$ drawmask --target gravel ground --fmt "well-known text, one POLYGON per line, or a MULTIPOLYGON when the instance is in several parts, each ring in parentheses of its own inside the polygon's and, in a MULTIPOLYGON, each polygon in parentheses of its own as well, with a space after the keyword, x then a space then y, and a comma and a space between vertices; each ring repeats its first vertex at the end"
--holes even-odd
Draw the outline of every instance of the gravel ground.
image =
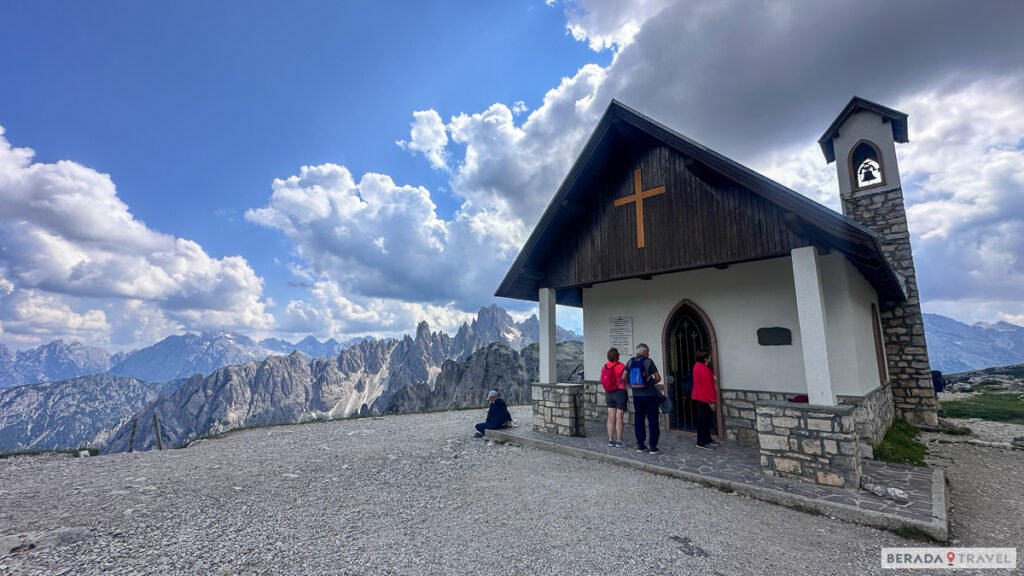
POLYGON ((945 468, 949 481, 950 527, 952 543, 957 546, 1001 547, 1016 547, 1018 551, 1018 568, 1024 568, 1024 460, 1024 451, 973 445, 962 443, 928 443, 928 464, 945 468))
MULTIPOLYGON (((472 440, 470 425, 484 414, 474 411, 343 421, 246 431, 181 450, 77 459, 48 456, 0 460, 0 574, 612 574, 894 574, 879 568, 879 547, 923 545, 886 532, 808 514, 676 480, 547 452, 472 440)), ((963 545, 1016 545, 1021 548, 1024 453, 957 445, 932 445, 938 463, 952 467, 954 536, 963 545)), ((529 422, 528 408, 513 409, 520 422, 529 422)))
MULTIPOLYGON (((1011 443, 1015 437, 1024 437, 1024 425, 990 421, 975 418, 969 419, 951 419, 943 419, 947 423, 959 426, 964 426, 971 429, 972 435, 968 437, 960 437, 960 439, 967 438, 990 442, 1011 443)), ((925 434, 926 438, 942 438, 948 440, 955 440, 959 438, 944 434, 925 434)))

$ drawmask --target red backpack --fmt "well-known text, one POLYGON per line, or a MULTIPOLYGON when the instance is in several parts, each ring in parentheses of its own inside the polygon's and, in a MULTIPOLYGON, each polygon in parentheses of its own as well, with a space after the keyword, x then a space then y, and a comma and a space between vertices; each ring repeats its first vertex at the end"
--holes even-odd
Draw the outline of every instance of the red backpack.
POLYGON ((616 369, 621 363, 617 362, 613 364, 607 363, 603 366, 601 374, 601 384, 606 392, 611 393, 623 389, 619 380, 616 376, 616 369))

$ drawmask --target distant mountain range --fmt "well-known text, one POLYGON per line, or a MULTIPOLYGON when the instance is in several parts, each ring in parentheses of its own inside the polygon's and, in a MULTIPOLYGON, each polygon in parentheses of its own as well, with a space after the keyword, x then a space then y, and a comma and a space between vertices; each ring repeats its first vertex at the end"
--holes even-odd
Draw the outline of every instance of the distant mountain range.
POLYGON ((992 324, 980 323, 969 325, 944 316, 932 314, 924 314, 925 329, 930 363, 933 370, 939 370, 949 374, 991 367, 1024 363, 1024 327, 1004 322, 992 324))
MULTIPOLYGON (((464 324, 453 337, 420 324, 414 337, 378 340, 363 338, 347 347, 337 342, 302 341, 302 347, 317 354, 305 354, 286 343, 261 341, 226 332, 175 336, 123 357, 106 374, 80 377, 59 382, 17 386, 0 391, 0 451, 101 448, 109 452, 128 450, 133 420, 138 422, 133 449, 146 450, 156 447, 151 417, 158 415, 165 446, 178 447, 201 437, 243 427, 372 414, 408 412, 484 405, 490 388, 500 389, 510 403, 529 402, 529 383, 537 378, 539 349, 535 341, 539 332, 535 317, 517 324, 500 306, 482 308, 474 322, 464 324), (272 347, 293 348, 287 356, 266 353, 272 347), (163 383, 147 384, 143 380, 165 378, 163 383), (340 348, 329 356, 318 352, 340 348)), ((559 344, 559 380, 580 381, 584 372, 581 342, 559 344)), ((560 329, 561 338, 578 339, 576 334, 560 329)))
POLYGON ((0 388, 35 383, 68 379, 87 374, 105 373, 116 363, 123 359, 123 355, 110 355, 105 349, 85 346, 77 342, 66 344, 60 339, 31 350, 13 352, 0 343, 0 388))
MULTIPOLYGON (((13 352, 0 344, 0 388, 36 383, 50 382, 97 374, 136 378, 150 382, 160 382, 191 377, 196 374, 207 375, 222 367, 242 364, 254 360, 262 360, 272 355, 287 355, 297 350, 309 358, 337 356, 341 351, 370 338, 365 337, 353 338, 342 342, 332 339, 322 342, 310 336, 297 343, 276 339, 256 340, 234 332, 222 331, 170 336, 148 347, 127 353, 112 354, 101 348, 85 346, 76 342, 68 344, 58 340, 31 350, 13 352)), ((494 305, 480 309, 476 320, 462 325, 448 346, 455 351, 456 360, 488 343, 501 342, 517 350, 539 340, 539 323, 535 315, 517 324, 501 306, 494 305)), ((583 337, 558 326, 557 335, 559 341, 578 340, 583 337)))
POLYGON ((171 392, 181 385, 182 381, 153 384, 130 378, 94 375, 57 382, 23 386, 0 390, 0 453, 18 450, 51 450, 74 449, 89 446, 98 447, 106 444, 110 429, 164 394, 171 392))

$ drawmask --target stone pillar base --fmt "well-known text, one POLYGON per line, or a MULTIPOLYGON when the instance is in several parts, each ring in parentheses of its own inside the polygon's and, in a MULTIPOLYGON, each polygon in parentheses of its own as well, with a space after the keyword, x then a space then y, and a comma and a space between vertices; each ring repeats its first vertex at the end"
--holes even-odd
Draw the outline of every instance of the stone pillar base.
POLYGON ((756 405, 756 416, 761 465, 766 474, 792 478, 822 485, 858 489, 862 471, 860 445, 854 412, 855 407, 851 405, 825 406, 767 401, 756 405))
POLYGON ((532 387, 533 421, 533 430, 539 432, 581 437, 585 436, 584 384, 580 383, 572 384, 546 384, 534 383, 532 387))

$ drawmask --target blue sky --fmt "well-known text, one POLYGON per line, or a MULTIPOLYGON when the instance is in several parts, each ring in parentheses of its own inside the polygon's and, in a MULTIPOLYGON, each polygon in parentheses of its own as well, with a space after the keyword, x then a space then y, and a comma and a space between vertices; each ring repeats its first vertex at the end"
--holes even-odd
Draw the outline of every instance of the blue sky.
POLYGON ((293 173, 302 165, 335 162, 359 174, 370 171, 393 174, 403 182, 430 187, 441 216, 450 217, 460 202, 445 192, 446 178, 394 142, 408 135, 411 111, 428 108, 452 111, 483 108, 498 101, 536 104, 547 89, 588 61, 610 61, 610 55, 598 56, 566 33, 564 16, 541 1, 496 3, 466 1, 437 3, 403 2, 38 2, 5 4, 0 25, 0 48, 7 89, 0 91, 0 122, 12 142, 33 148, 42 163, 70 159, 113 176, 119 194, 136 216, 152 228, 196 241, 214 256, 243 255, 265 279, 264 292, 281 302, 295 296, 287 269, 273 263, 291 250, 286 238, 243 220, 244 210, 264 204, 272 179, 293 173))
MULTIPOLYGON (((814 140, 848 98, 857 93, 911 113, 911 143, 899 149, 925 308, 966 321, 1024 321, 1021 155, 1024 121, 1019 2, 991 2, 965 16, 954 2, 902 2, 895 14, 882 2, 797 8, 787 3, 566 0, 467 2, 8 2, 0 8, 0 194, 0 340, 17 349, 61 337, 125 349, 180 331, 225 328, 289 338, 403 333, 422 320, 449 331, 491 300, 491 293, 607 103, 614 97, 831 207, 838 207, 834 173, 815 150, 814 140), (949 278, 949 262, 964 272, 949 278)), ((563 315, 564 323, 579 328, 579 315, 563 315)), ((530 308, 505 301, 520 315, 530 308)))

